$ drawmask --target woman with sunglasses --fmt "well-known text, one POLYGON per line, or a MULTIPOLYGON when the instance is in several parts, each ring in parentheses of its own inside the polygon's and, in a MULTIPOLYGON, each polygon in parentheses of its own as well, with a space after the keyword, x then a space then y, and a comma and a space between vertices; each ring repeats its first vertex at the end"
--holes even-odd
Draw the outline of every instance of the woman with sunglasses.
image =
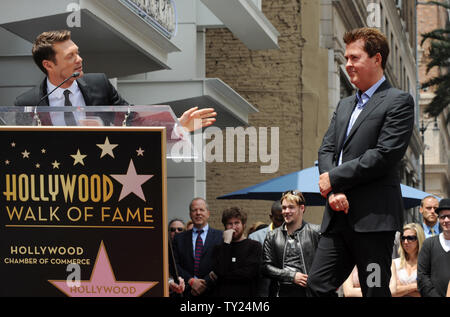
POLYGON ((391 295, 394 297, 420 297, 417 285, 417 271, 418 255, 423 243, 425 239, 423 228, 419 225, 415 223, 410 223, 403 226, 403 231, 400 237, 400 244, 398 252, 400 257, 395 259, 394 262, 397 274, 397 286, 396 291, 391 295))

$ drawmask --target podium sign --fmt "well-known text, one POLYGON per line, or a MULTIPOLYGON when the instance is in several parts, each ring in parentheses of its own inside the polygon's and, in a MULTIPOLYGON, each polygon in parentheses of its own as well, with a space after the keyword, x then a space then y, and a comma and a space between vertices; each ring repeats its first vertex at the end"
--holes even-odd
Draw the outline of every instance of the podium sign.
POLYGON ((165 129, 152 127, 5 127, 0 127, 0 237, 0 296, 53 296, 88 297, 164 296, 168 295, 168 279, 166 199, 166 176, 165 129))

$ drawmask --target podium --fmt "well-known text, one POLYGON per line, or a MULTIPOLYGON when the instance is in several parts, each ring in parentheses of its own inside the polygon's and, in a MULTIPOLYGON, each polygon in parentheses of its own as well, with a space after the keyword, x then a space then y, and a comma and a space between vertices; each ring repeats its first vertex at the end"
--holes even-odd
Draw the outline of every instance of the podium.
POLYGON ((190 141, 169 106, 96 106, 71 109, 67 107, 0 107, 0 145, 2 149, 0 156, 0 259, 0 296, 32 296, 107 297, 168 296, 168 238, 167 227, 166 158, 171 158, 170 146, 185 142, 189 147, 190 141), (77 126, 63 126, 66 112, 74 116, 77 126))

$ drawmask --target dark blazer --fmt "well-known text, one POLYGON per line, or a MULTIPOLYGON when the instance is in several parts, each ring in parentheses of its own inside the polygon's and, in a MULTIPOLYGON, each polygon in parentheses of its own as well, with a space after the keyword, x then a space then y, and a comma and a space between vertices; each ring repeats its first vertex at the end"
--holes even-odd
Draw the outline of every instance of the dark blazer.
MULTIPOLYGON (((86 106, 97 106, 120 105, 128 105, 129 103, 121 97, 109 81, 105 74, 101 73, 88 73, 76 80, 84 99, 86 106)), ((41 98, 47 94, 47 78, 44 78, 40 85, 29 90, 16 98, 15 102, 15 106, 36 106, 39 102, 41 98)), ((113 120, 113 116, 104 116, 107 115, 103 112, 101 116, 107 126, 113 120)), ((47 96, 38 106, 49 106, 49 101, 47 96)), ((45 118, 45 114, 41 113, 43 124, 47 125, 52 123, 48 122, 49 118, 45 118)))
MULTIPOLYGON (((178 271, 178 273, 185 281, 187 289, 189 288, 188 283, 189 279, 193 277, 194 273, 194 262, 192 238, 193 230, 189 230, 175 236, 173 243, 173 250, 178 271)), ((199 278, 205 279, 207 282, 209 279, 209 274, 212 270, 213 261, 212 256, 213 250, 215 246, 220 244, 223 242, 222 231, 214 229, 210 226, 204 243, 203 252, 200 261, 200 274, 199 278)))
MULTIPOLYGON (((414 101, 410 94, 391 87, 386 80, 376 91, 365 106, 353 126, 346 140, 345 135, 351 115, 357 103, 356 96, 351 96, 340 101, 333 116, 318 153, 319 169, 320 174, 329 172, 332 189, 333 193, 345 193, 349 202, 348 222, 352 229, 358 232, 400 231, 403 224, 403 205, 401 193, 399 172, 401 160, 408 146, 414 124, 414 101), (341 149, 343 149, 342 165, 337 166, 341 149)), ((332 219, 336 212, 332 210, 327 201, 320 232, 326 232, 332 219)))

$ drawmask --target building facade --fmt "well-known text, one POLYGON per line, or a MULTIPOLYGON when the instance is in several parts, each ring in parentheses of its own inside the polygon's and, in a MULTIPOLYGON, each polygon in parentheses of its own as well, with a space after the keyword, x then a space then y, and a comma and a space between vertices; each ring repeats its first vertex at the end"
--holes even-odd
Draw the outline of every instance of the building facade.
MULTIPOLYGON (((4 45, 0 49, 0 70, 2 74, 10 74, 0 79, 0 106, 11 106, 18 95, 41 82, 44 76, 34 63, 31 54, 32 43, 38 34, 47 30, 70 29, 73 41, 80 47, 84 72, 105 72, 119 92, 131 105, 169 105, 178 117, 190 107, 214 107, 218 114, 215 127, 233 127, 247 125, 249 114, 257 112, 256 108, 219 77, 207 78, 205 64, 206 30, 210 28, 227 28, 248 48, 253 50, 278 49, 278 32, 261 11, 261 0, 236 0, 228 1, 208 0, 40 0, 6 0, 0 2, 0 39, 4 45)), ((206 197, 206 186, 205 160, 175 160, 168 158, 167 163, 167 174, 168 218, 189 219, 188 204, 194 196, 206 197)))
MULTIPOLYGON (((277 176, 287 174, 313 165, 317 157, 317 151, 334 110, 339 100, 355 91, 345 71, 344 44, 342 38, 345 31, 364 26, 377 27, 385 34, 389 42, 391 50, 385 74, 393 86, 408 92, 418 101, 416 57, 416 10, 414 1, 375 0, 367 1, 342 0, 300 1, 263 1, 263 11, 280 33, 279 42, 281 50, 254 53, 239 45, 227 30, 207 30, 207 76, 226 78, 232 87, 258 108, 259 112, 250 116, 249 124, 257 126, 278 126, 280 130, 279 153, 279 171, 270 175, 261 174, 255 164, 242 163, 226 164, 211 163, 207 165, 207 197, 217 214, 227 206, 237 204, 250 212, 249 223, 260 221, 269 222, 268 216, 271 202, 238 200, 234 201, 214 200, 217 196, 243 188, 277 176)), ((401 173, 402 183, 414 187, 419 187, 421 183, 420 160, 422 145, 420 134, 416 126, 407 151, 402 161, 401 173)), ((314 223, 321 223, 323 207, 309 207, 304 219, 314 223)), ((417 210, 407 210, 404 219, 410 221, 417 217, 417 210)), ((416 104, 416 125, 418 121, 419 108, 416 104)))
MULTIPOLYGON (((260 167, 267 164, 260 160, 256 162, 249 162, 249 158, 244 162, 238 162, 237 158, 232 162, 212 162, 207 164, 207 198, 213 212, 213 224, 220 227, 220 214, 226 207, 238 205, 249 213, 248 225, 258 221, 270 223, 269 215, 272 202, 261 200, 216 200, 218 196, 265 181, 272 178, 312 166, 317 159, 317 150, 328 125, 328 88, 327 67, 328 59, 327 50, 320 46, 320 27, 321 7, 318 1, 306 1, 279 0, 275 1, 262 1, 262 11, 280 33, 278 40, 279 50, 252 51, 248 49, 226 29, 207 29, 206 60, 206 76, 223 78, 234 89, 260 111, 249 116, 249 127, 265 127, 271 131, 277 127, 279 134, 278 144, 274 150, 279 152, 279 165, 277 170, 270 173, 263 173, 260 167)), ((321 221, 322 208, 308 208, 307 215, 309 221, 317 223, 321 221)), ((249 150, 249 141, 246 145, 246 154, 249 150)))
MULTIPOLYGON (((222 210, 232 205, 238 205, 249 213, 248 224, 258 221, 269 222, 270 201, 242 200, 216 200, 218 196, 314 165, 317 158, 317 152, 335 107, 341 98, 355 92, 345 71, 343 33, 350 29, 365 26, 377 27, 387 36, 391 50, 385 74, 392 85, 409 92, 422 105, 428 97, 424 91, 419 96, 416 57, 422 53, 416 51, 418 33, 415 2, 395 0, 226 0, 76 0, 41 0, 38 6, 34 0, 5 0, 0 3, 0 38, 4 44, 0 49, 0 69, 5 75, 0 80, 0 105, 11 105, 17 95, 40 82, 43 76, 33 63, 31 56, 31 44, 37 34, 45 30, 69 28, 82 53, 86 72, 105 72, 121 94, 132 104, 169 104, 178 116, 191 106, 214 107, 218 113, 215 127, 192 136, 193 141, 200 140, 200 159, 180 162, 168 159, 168 217, 188 218, 187 205, 193 197, 206 197, 212 211, 211 222, 214 227, 221 228, 220 217, 222 210)), ((425 145, 435 145, 433 152, 426 146, 427 190, 440 195, 448 195, 448 126, 439 118, 439 137, 428 140, 432 125, 425 133, 425 145)), ((416 106, 416 127, 401 168, 402 183, 419 188, 422 181, 420 157, 424 148, 419 128, 421 110, 416 106)), ((322 207, 308 207, 305 220, 320 224, 323 211, 322 207)), ((417 210, 406 211, 406 220, 417 219, 417 210)))
MULTIPOLYGON (((420 120, 419 127, 423 136, 424 141, 423 148, 425 161, 420 163, 424 164, 425 180, 425 191, 443 198, 450 197, 450 171, 449 167, 450 147, 450 128, 445 119, 450 115, 450 110, 448 106, 441 115, 435 119, 424 115, 424 111, 434 96, 434 89, 431 87, 424 89, 420 89, 420 120)), ((449 26, 449 12, 440 6, 426 4, 430 1, 423 1, 417 6, 419 39, 419 45, 422 40, 421 34, 437 29, 449 26)), ((418 46, 419 64, 419 77, 421 84, 440 73, 449 70, 439 70, 435 67, 428 72, 426 70, 426 65, 429 60, 427 57, 427 53, 430 46, 430 40, 418 46)))

